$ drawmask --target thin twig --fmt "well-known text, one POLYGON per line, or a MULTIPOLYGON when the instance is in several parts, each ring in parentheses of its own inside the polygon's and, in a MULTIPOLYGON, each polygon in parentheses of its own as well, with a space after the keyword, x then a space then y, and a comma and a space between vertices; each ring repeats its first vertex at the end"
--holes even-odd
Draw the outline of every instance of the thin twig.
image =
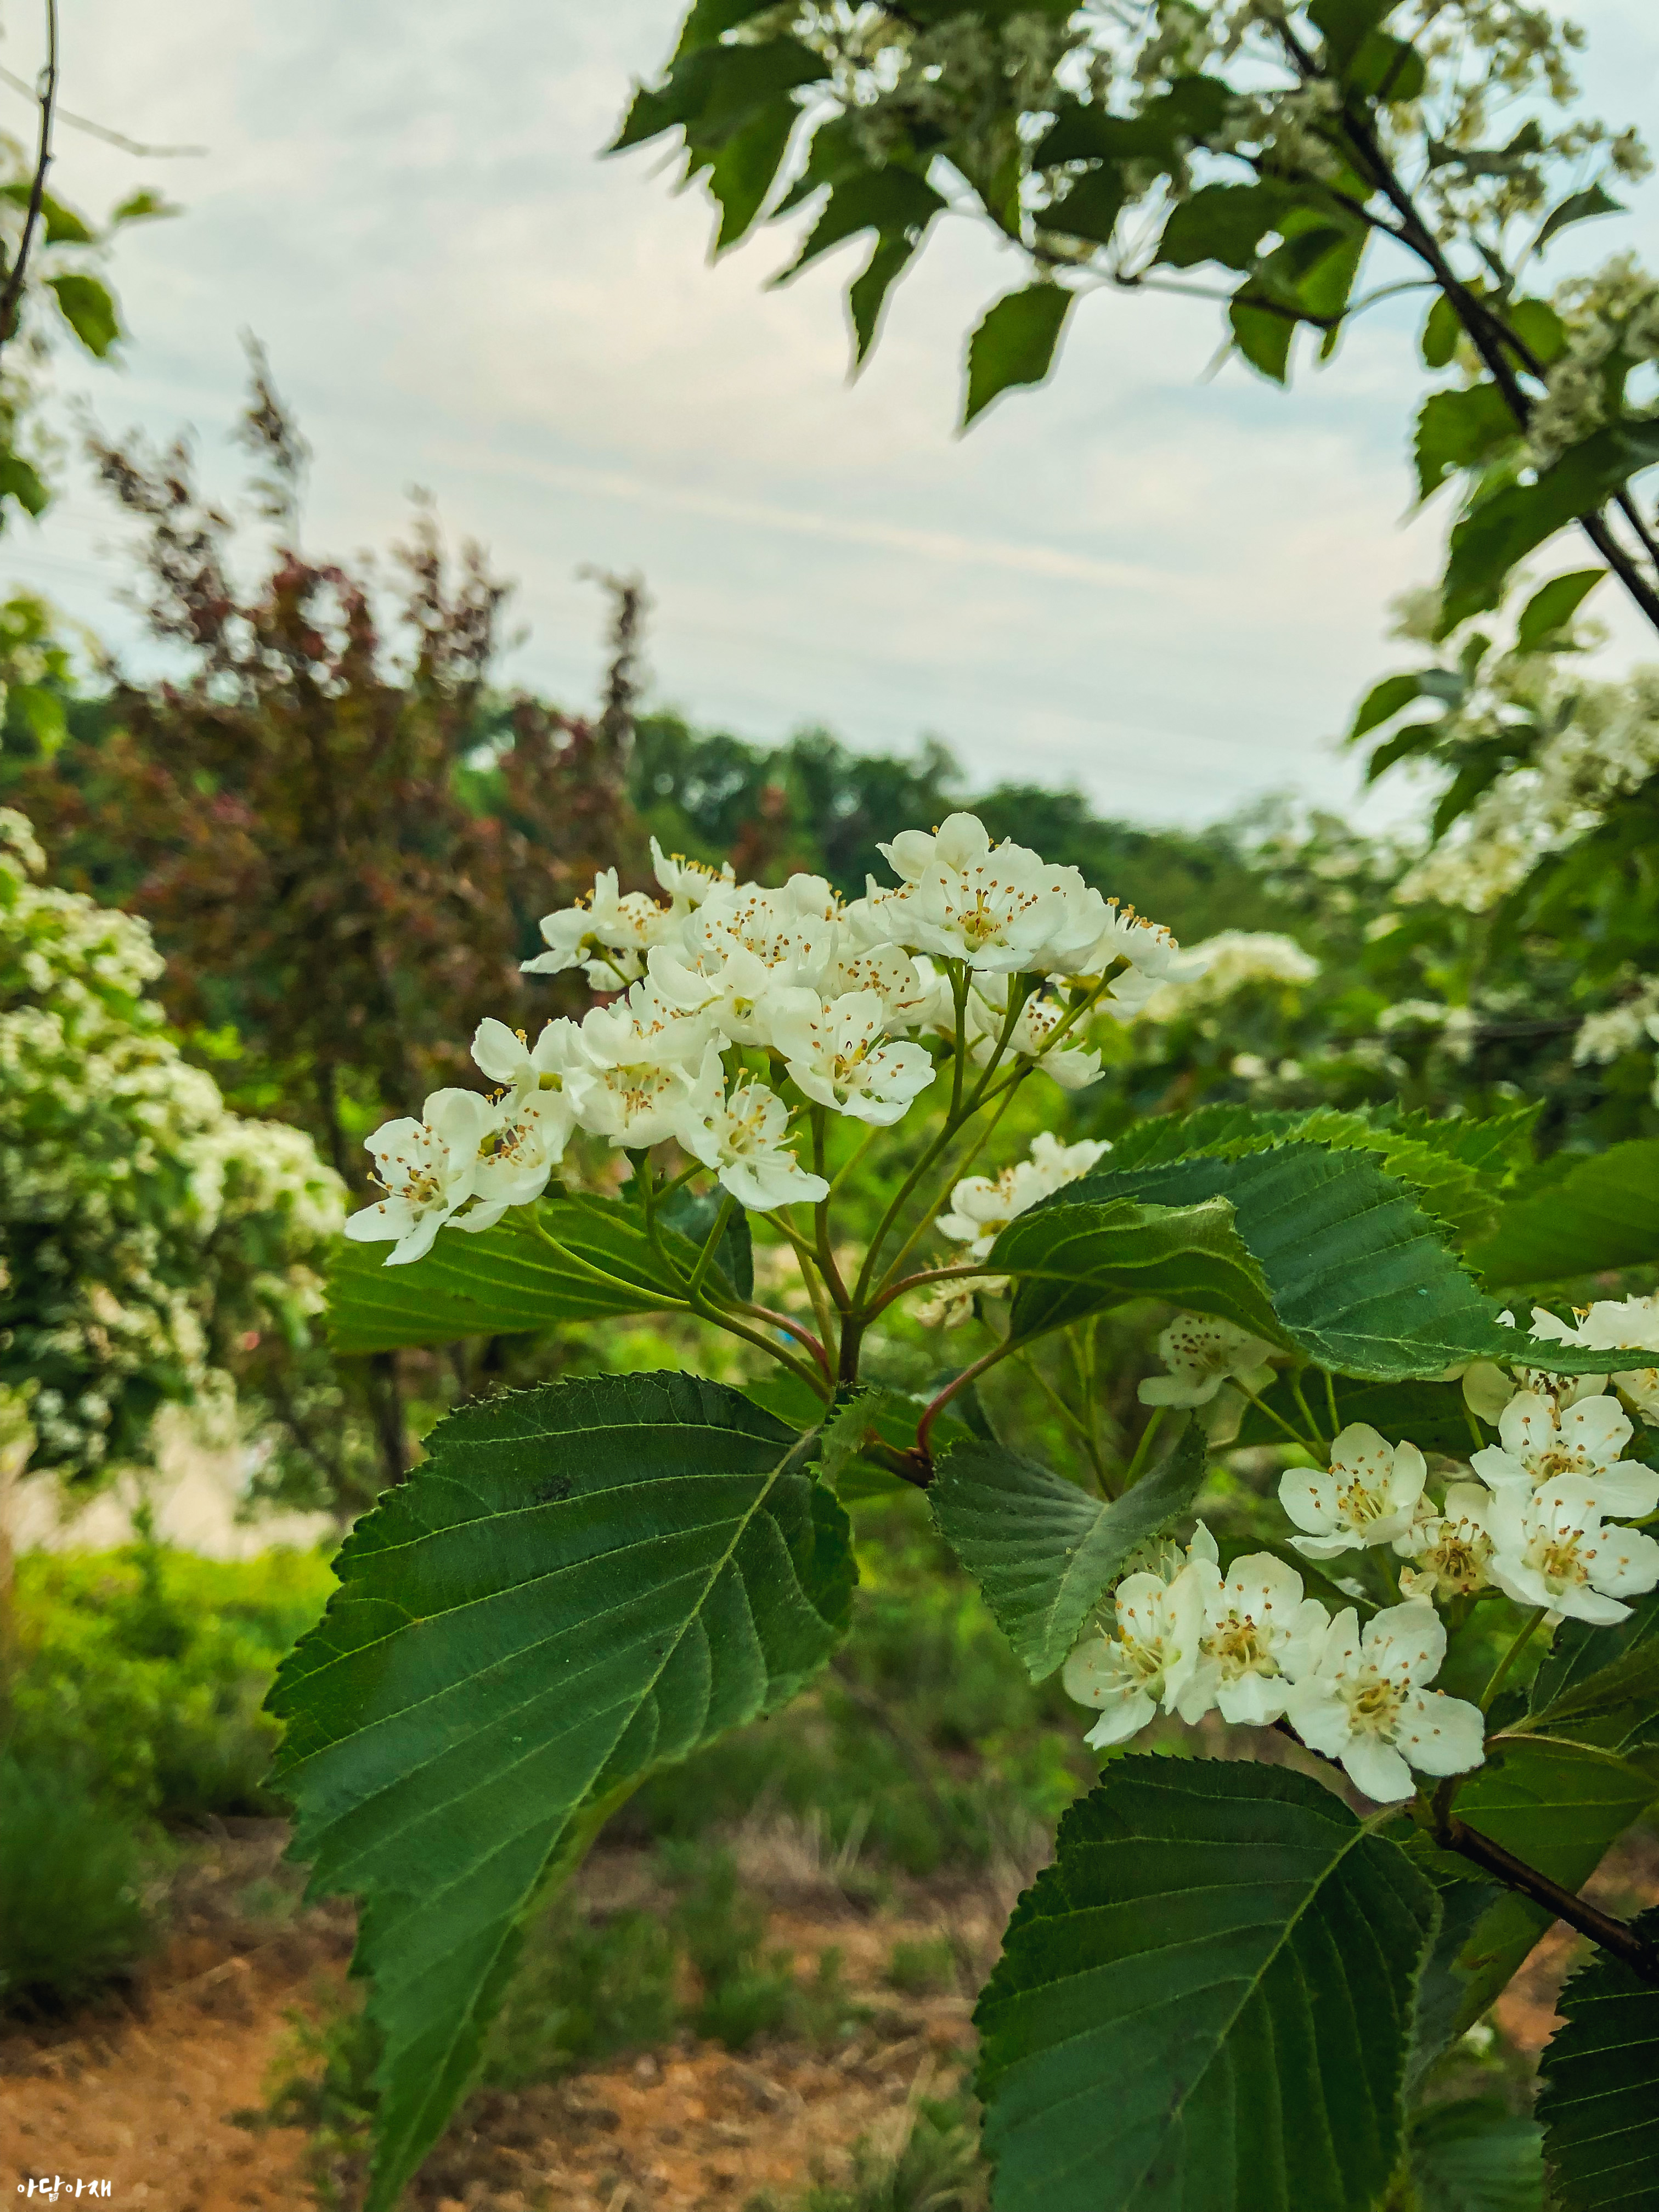
MULTIPOLYGON (((202 145, 162 145, 136 141, 116 131, 58 106, 54 118, 58 124, 86 132, 136 157, 149 159, 205 156, 210 149, 202 145)), ((36 88, 5 67, 0 65, 0 81, 33 100, 38 96, 36 88)))
POLYGON ((1470 1860, 1513 1890, 1528 1897, 1562 1922, 1583 1935, 1625 1964, 1644 1982, 1659 1988, 1659 1953, 1627 1923, 1616 1919, 1522 1861, 1490 1838, 1454 1814, 1437 1829, 1436 1840, 1443 1847, 1470 1860))
POLYGON ((21 298, 28 257, 41 212, 46 174, 52 160, 52 131, 58 77, 58 38, 56 0, 46 0, 47 57, 36 92, 40 110, 39 149, 26 217, 15 264, 3 292, 0 294, 0 348, 13 335, 16 310, 21 298))

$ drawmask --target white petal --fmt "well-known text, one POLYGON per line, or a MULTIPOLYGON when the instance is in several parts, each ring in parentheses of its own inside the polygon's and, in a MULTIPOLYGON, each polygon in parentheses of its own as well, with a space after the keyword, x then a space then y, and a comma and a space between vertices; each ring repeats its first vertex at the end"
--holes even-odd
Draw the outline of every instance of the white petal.
POLYGON ((1466 1771, 1483 1763, 1485 1721, 1477 1705, 1437 1692, 1419 1692, 1407 1701, 1396 1725, 1395 1738, 1400 1750, 1411 1765, 1429 1774, 1437 1776, 1466 1771))
POLYGON ((1412 1796, 1415 1791, 1409 1768, 1399 1753, 1374 1735, 1356 1735, 1342 1755, 1341 1763, 1353 1782, 1366 1796, 1380 1804, 1394 1802, 1412 1796))
POLYGON ((471 1046, 472 1059, 482 1073, 496 1083, 515 1084, 528 1072, 530 1057, 524 1042, 507 1025, 495 1018, 487 1018, 479 1023, 471 1046))
POLYGON ((1157 1715, 1157 1706, 1144 1692, 1135 1691, 1124 1695, 1117 1704, 1103 1710, 1100 1718, 1084 1737, 1085 1741, 1096 1748, 1105 1748, 1125 1741, 1139 1731, 1157 1715))

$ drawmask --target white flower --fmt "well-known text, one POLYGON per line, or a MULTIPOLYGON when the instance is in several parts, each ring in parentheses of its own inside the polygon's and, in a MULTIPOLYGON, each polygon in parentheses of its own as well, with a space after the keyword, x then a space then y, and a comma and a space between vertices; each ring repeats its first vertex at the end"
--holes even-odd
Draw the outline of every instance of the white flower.
POLYGON ((1535 1492, 1521 1484, 1507 1483, 1497 1492, 1489 1516, 1495 1550, 1489 1568, 1492 1581, 1516 1602, 1602 1626, 1625 1619, 1631 1608, 1618 1601, 1621 1595, 1644 1593, 1659 1582, 1659 1544, 1643 1532, 1602 1521, 1603 1503, 1595 1479, 1565 1475, 1535 1492))
POLYGON ((1138 915, 1132 906, 1122 906, 1115 897, 1104 900, 1100 933, 1075 970, 1080 976, 1097 977, 1107 973, 1120 960, 1128 966, 1110 995, 1142 1004, 1151 988, 1170 974, 1180 950, 1169 930, 1138 915))
POLYGON ((1352 1424, 1334 1438, 1329 1470, 1288 1469, 1281 1478, 1279 1497, 1289 1517, 1305 1533, 1291 1538, 1292 1545, 1308 1557, 1323 1560, 1349 1550, 1392 1542, 1410 1531, 1427 1475, 1423 1454, 1409 1441, 1391 1445, 1369 1424, 1352 1424))
POLYGON ((1007 1224, 1054 1192, 1088 1173, 1111 1147, 1103 1140, 1082 1140, 1066 1146, 1045 1130, 1035 1138, 1029 1158, 1002 1170, 994 1181, 983 1176, 964 1178, 953 1188, 950 1209, 936 1224, 941 1234, 969 1245, 969 1257, 984 1259, 1007 1224))
MULTIPOLYGON (((1659 1296, 1633 1296, 1620 1301, 1597 1301, 1579 1316, 1578 1325, 1571 1333, 1558 1323, 1563 1340, 1595 1349, 1659 1351, 1659 1296)), ((1611 1376, 1612 1383, 1622 1392, 1647 1425, 1659 1427, 1659 1364, 1636 1367, 1611 1376)), ((1540 1313, 1534 1313, 1534 1334, 1540 1334, 1540 1313)))
POLYGON ((580 1126, 620 1146, 641 1150, 672 1136, 690 1087, 692 1068, 700 1066, 711 1029, 707 1018, 687 1014, 664 1000, 649 982, 635 983, 623 1000, 590 1009, 580 1026, 581 1042, 588 1065, 573 1069, 566 1082, 580 1126))
POLYGON ((1320 975, 1319 963, 1287 936, 1272 933, 1228 931, 1190 946, 1142 996, 1138 1010, 1146 1019, 1162 1024, 1223 1003, 1241 989, 1255 983, 1304 984, 1320 975))
POLYGON ((472 1059, 483 1074, 507 1089, 515 1103, 534 1095, 542 1100, 544 1111, 562 1103, 574 1122, 574 1112, 564 1095, 567 1077, 591 1065, 578 1024, 564 1018, 546 1022, 532 1048, 525 1032, 514 1030, 490 1017, 479 1024, 472 1044, 472 1059))
POLYGON ((679 854, 665 854, 656 837, 651 837, 650 847, 655 878, 660 887, 669 895, 672 908, 676 914, 687 913, 699 907, 714 890, 720 885, 732 886, 736 879, 729 860, 718 871, 679 854))
POLYGON ((1228 1723, 1265 1726, 1283 1716, 1291 1689, 1316 1662, 1329 1617, 1318 1601, 1304 1598, 1301 1576, 1271 1553, 1256 1553, 1236 1559, 1224 1579, 1214 1566, 1195 1560, 1192 1570, 1205 1589, 1205 1626, 1198 1665, 1176 1700, 1182 1718, 1194 1723, 1215 1705, 1228 1723))
POLYGON ((614 867, 599 872, 588 900, 544 917, 539 926, 549 951, 520 963, 525 973, 556 974, 581 963, 594 989, 612 989, 638 978, 643 971, 645 955, 651 945, 661 941, 674 917, 671 910, 641 892, 619 896, 617 871, 614 867))
POLYGON ((1517 1392, 1504 1409, 1498 1423, 1500 1443, 1473 1454, 1470 1465, 1495 1490, 1535 1487, 1566 1475, 1592 1478, 1604 1511, 1644 1515, 1659 1504, 1659 1475, 1638 1462, 1622 1462, 1619 1455, 1633 1433, 1632 1423, 1612 1396, 1594 1396, 1565 1407, 1553 1395, 1529 1389, 1517 1392))
POLYGON ((1115 1633, 1095 1625, 1085 1631, 1066 1662, 1061 1679, 1066 1693, 1079 1703, 1100 1708, 1101 1717, 1084 1740, 1097 1748, 1116 1744, 1134 1735, 1153 1717, 1159 1705, 1170 1711, 1196 1666, 1204 1620, 1203 1589, 1197 1574, 1185 1571, 1169 1582, 1152 1571, 1130 1574, 1118 1585, 1115 1598, 1115 1633))
POLYGON ((976 970, 1073 974, 1108 921, 1105 902, 1073 867, 1052 866, 1012 840, 994 847, 982 823, 974 815, 955 813, 933 835, 908 830, 878 848, 903 881, 899 890, 885 893, 872 884, 866 904, 894 941, 909 949, 965 960, 976 970))
POLYGON ((783 1101, 764 1085, 749 1081, 726 1096, 724 1068, 718 1043, 707 1048, 702 1068, 681 1110, 676 1133, 685 1149, 717 1172, 718 1182, 747 1208, 763 1210, 799 1201, 816 1203, 828 1197, 830 1186, 823 1178, 803 1170, 786 1144, 788 1116, 783 1101))
POLYGON ((1065 1040, 1051 1044, 1050 1040, 1065 1018, 1066 1011, 1048 996, 1034 994, 1024 1000, 1005 1044, 1008 977, 994 974, 976 979, 966 1001, 964 1029, 970 1057, 981 1066, 989 1063, 998 1051, 1040 1061, 1045 1073, 1066 1090, 1078 1090, 1097 1080, 1101 1073, 1100 1054, 1080 1045, 1076 1024, 1066 1030, 1065 1040))
POLYGON ((884 1126, 899 1120, 917 1094, 935 1079, 932 1058, 923 1048, 911 1043, 883 1043, 885 1009, 874 991, 851 993, 827 1003, 811 992, 781 994, 774 1012, 774 1041, 786 1058, 788 1074, 805 1095, 815 1102, 870 1123, 884 1126))
POLYGON ((1442 1511, 1419 1518, 1394 1540, 1394 1551, 1413 1563, 1400 1570, 1400 1587, 1403 1598, 1425 1601, 1470 1595, 1488 1585, 1493 1545, 1490 1526, 1492 1494, 1480 1484, 1461 1483, 1449 1486, 1442 1511))
POLYGON ((1389 1803, 1413 1795, 1412 1767, 1437 1777, 1467 1771, 1483 1763, 1485 1723, 1476 1705, 1424 1687, 1438 1672, 1447 1647, 1444 1626, 1430 1605, 1411 1602, 1381 1611, 1359 1632, 1355 1610, 1346 1607, 1332 1620, 1316 1666, 1294 1687, 1286 1716, 1310 1747, 1340 1763, 1358 1788, 1377 1802, 1389 1803))
POLYGON ((1182 1314, 1167 1327, 1158 1340, 1157 1350, 1170 1371, 1165 1376, 1147 1377, 1139 1383, 1139 1398, 1146 1405, 1190 1407, 1212 1401, 1225 1381, 1237 1378, 1250 1391, 1260 1391, 1273 1377, 1267 1361, 1273 1347, 1224 1319, 1182 1314))
POLYGON ((476 1092, 448 1088, 431 1094, 425 1101, 422 1121, 404 1117, 384 1125, 365 1141, 386 1197, 348 1218, 343 1233, 356 1241, 392 1241, 395 1246, 385 1264, 407 1264, 422 1257, 430 1249, 439 1230, 473 1196, 480 1161, 480 1146, 496 1115, 488 1101, 476 1092))

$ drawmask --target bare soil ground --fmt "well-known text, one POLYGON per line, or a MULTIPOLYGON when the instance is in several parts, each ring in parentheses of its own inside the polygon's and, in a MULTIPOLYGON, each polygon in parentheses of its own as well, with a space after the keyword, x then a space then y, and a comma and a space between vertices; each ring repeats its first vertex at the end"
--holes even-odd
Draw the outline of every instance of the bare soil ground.
MULTIPOLYGON (((411 2196, 422 2212, 736 2212, 769 2191, 785 2205, 816 2178, 840 2179, 856 2141, 898 2138, 910 2099, 945 2094, 972 2045, 968 1996, 900 1996, 882 1978, 896 1942, 950 1936, 966 1961, 989 1960, 1012 1895, 1009 1885, 918 1887, 883 1912, 866 1913, 789 1851, 753 1838, 739 1860, 771 1904, 770 1942, 793 1954, 804 1980, 829 1946, 840 1949, 845 1984, 868 2010, 867 2022, 830 2056, 782 2042, 757 2043, 740 2056, 682 2033, 666 2048, 517 2093, 483 2093, 434 2154, 411 2196)), ((313 2202, 301 2165, 307 2141, 300 2130, 248 2130, 233 2116, 259 2106, 295 2008, 314 2015, 343 1984, 352 1934, 349 1915, 332 1907, 292 1911, 277 1922, 248 1912, 249 1892, 281 1906, 280 1824, 246 1822, 223 1835, 174 1897, 171 1940, 127 1992, 70 2021, 40 2024, 0 2041, 0 2197, 37 2180, 111 2181, 111 2203, 147 2212, 301 2212, 313 2202)), ((604 1901, 638 1890, 636 1854, 598 1855, 583 1873, 583 1887, 604 1901)))
MULTIPOLYGON (((883 1979, 896 1942, 951 1937, 969 1988, 994 1953, 1016 1881, 914 1885, 878 1913, 862 1910, 783 1838, 750 1838, 738 1847, 747 1883, 769 1899, 771 1942, 793 1952, 804 1978, 831 1945, 869 2018, 833 2056, 786 2043, 757 2044, 740 2057, 684 2033, 665 2049, 514 2094, 481 2094, 429 2161, 411 2196, 420 2212, 742 2212, 758 2198, 786 2208, 815 2178, 843 2179, 856 2141, 897 2142, 912 2100, 948 2090, 972 2049, 967 1994, 900 1996, 883 1979)), ((251 2132, 232 2116, 258 2106, 295 2008, 313 2014, 343 1985, 352 1934, 349 1915, 335 1906, 295 1911, 280 1869, 281 1825, 246 1821, 225 1832, 175 1888, 170 1942, 129 1990, 90 2013, 0 2040, 0 2197, 38 2179, 111 2183, 111 2203, 143 2212, 303 2212, 313 2201, 301 2164, 307 2140, 297 2129, 251 2132)), ((1558 1926, 1495 2008, 1499 2030, 1521 2053, 1537 2054, 1553 2029, 1555 1994, 1584 1947, 1558 1926)), ((1609 1908, 1629 1912, 1659 1896, 1659 1838, 1639 1832, 1611 1856, 1591 1890, 1609 1908)), ((597 1854, 581 1879, 596 1904, 638 1895, 638 1855, 597 1854)))

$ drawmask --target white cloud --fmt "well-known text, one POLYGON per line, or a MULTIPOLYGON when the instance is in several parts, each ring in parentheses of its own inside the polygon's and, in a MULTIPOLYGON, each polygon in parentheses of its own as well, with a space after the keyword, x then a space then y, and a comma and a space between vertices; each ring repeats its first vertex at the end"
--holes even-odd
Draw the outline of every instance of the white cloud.
MULTIPOLYGON (((1287 398, 1233 368, 1201 384, 1218 328, 1213 309, 1173 299, 1093 299, 1079 313, 1059 376, 1041 396, 1011 396, 964 440, 953 436, 963 333, 1018 265, 966 228, 942 234, 898 294, 874 362, 848 385, 842 254, 782 291, 763 289, 786 250, 776 233, 708 268, 709 210, 697 191, 676 198, 653 154, 598 161, 635 70, 650 70, 672 36, 672 0, 553 10, 519 0, 477 11, 307 0, 82 0, 69 19, 68 105, 142 137, 205 142, 210 155, 164 171, 189 213, 123 246, 116 274, 137 337, 125 379, 81 377, 106 423, 198 424, 206 465, 219 475, 240 384, 240 329, 258 331, 318 452, 308 541, 346 551, 395 532, 409 483, 429 486, 451 526, 489 542, 532 631, 514 667, 574 699, 590 694, 599 651, 584 562, 643 570, 658 607, 650 651, 660 696, 762 738, 820 720, 857 744, 899 746, 930 729, 957 746, 975 775, 1075 776, 1109 805, 1146 817, 1207 820, 1265 788, 1292 783, 1330 802, 1352 793, 1353 769, 1326 741, 1393 651, 1382 638, 1389 594, 1432 568, 1440 517, 1405 530, 1407 412, 1418 384, 1406 317, 1356 333, 1334 364, 1287 398)), ((0 575, 29 579, 107 628, 118 567, 83 493, 46 526, 0 542, 0 575)), ((1613 106, 1638 101, 1659 74, 1659 30, 1640 0, 1590 8, 1616 64, 1613 106)), ((60 188, 95 205, 160 171, 86 139, 64 143, 60 188)))

